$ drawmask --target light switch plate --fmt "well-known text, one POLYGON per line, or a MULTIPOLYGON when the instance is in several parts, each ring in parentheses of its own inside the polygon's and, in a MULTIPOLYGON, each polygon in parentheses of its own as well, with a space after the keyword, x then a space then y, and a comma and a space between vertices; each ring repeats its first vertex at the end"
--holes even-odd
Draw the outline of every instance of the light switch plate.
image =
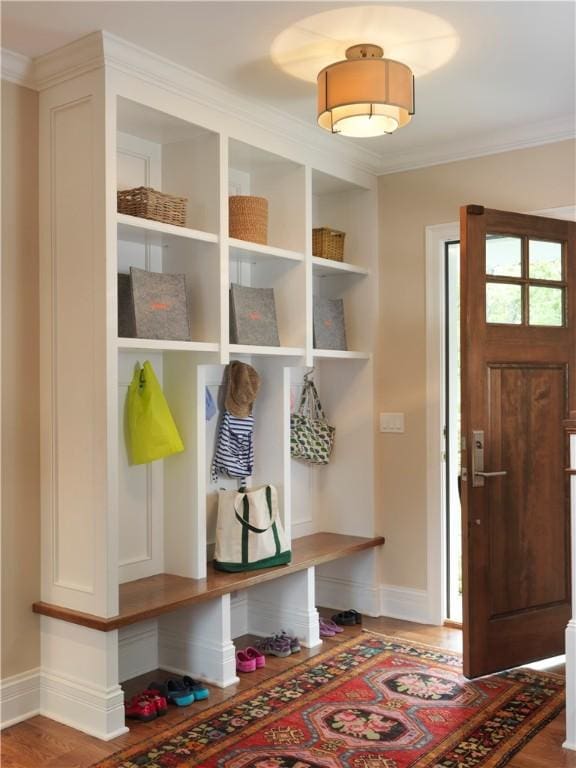
POLYGON ((404 433, 405 429, 404 422, 404 413, 380 413, 380 432, 387 433, 404 433))

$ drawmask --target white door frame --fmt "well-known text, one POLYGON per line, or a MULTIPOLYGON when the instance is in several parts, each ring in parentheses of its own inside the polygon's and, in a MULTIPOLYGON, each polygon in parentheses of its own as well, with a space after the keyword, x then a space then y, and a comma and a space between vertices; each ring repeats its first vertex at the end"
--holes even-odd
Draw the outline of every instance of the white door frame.
POLYGON ((446 242, 460 240, 460 223, 449 223, 426 227, 426 315, 427 355, 426 359, 427 379, 427 584, 429 607, 429 620, 435 624, 442 624, 446 617, 446 555, 445 476, 445 463, 442 455, 445 449, 445 441, 443 433, 445 422, 445 367, 444 322, 445 290, 444 267, 446 242))
MULTIPOLYGON (((427 417, 427 583, 429 618, 431 623, 441 625, 446 617, 446 538, 444 464, 442 454, 444 450, 443 428, 445 423, 444 410, 445 375, 444 342, 443 338, 445 290, 444 273, 445 242, 460 240, 460 227, 458 222, 426 226, 426 325, 427 417)), ((572 562, 572 618, 567 629, 567 678, 566 705, 567 737, 564 748, 576 750, 576 481, 573 481, 571 542, 572 562)), ((576 205, 529 212, 533 214, 572 220, 576 220, 576 205)), ((576 454, 572 460, 576 466, 576 454)))

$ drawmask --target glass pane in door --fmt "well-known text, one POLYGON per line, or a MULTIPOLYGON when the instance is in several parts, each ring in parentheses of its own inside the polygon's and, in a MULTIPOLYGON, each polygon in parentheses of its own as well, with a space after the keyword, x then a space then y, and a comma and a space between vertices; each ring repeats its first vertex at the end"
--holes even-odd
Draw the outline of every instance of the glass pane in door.
POLYGON ((529 279, 554 280, 558 281, 562 279, 562 243, 549 241, 537 240, 529 240, 529 279))
POLYGON ((486 274, 497 276, 520 277, 522 274, 522 239, 518 237, 514 237, 488 234, 486 237, 486 274))
POLYGON ((535 286, 531 285, 529 288, 529 324, 543 326, 561 326, 564 324, 563 319, 564 315, 563 310, 563 289, 543 286, 535 286))
POLYGON ((494 283, 488 282, 486 285, 486 319, 487 323, 507 324, 522 324, 522 285, 505 283, 494 283))

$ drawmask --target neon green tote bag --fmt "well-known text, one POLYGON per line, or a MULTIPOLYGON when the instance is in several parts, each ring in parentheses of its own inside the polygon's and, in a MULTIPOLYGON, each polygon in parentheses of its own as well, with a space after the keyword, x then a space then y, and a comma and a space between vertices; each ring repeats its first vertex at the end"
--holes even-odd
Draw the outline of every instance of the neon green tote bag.
POLYGON ((127 416, 131 458, 133 464, 144 464, 183 451, 184 446, 163 393, 150 362, 146 361, 143 366, 137 365, 127 396, 127 416))

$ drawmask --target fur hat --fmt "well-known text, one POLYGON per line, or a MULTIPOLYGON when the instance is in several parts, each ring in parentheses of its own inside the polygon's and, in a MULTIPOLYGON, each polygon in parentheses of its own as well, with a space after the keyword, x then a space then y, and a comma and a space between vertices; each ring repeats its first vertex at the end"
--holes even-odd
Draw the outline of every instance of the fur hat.
POLYGON ((245 418, 251 415, 252 407, 260 386, 260 378, 258 372, 250 365, 237 361, 232 361, 227 368, 225 406, 226 410, 234 416, 241 418, 245 418))

